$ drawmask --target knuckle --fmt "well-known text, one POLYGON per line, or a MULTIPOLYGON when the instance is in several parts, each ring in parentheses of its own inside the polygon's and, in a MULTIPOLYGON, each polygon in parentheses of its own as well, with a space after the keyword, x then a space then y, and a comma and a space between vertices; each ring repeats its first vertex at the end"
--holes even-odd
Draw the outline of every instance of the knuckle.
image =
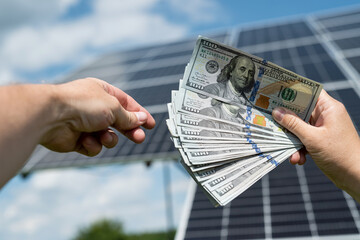
POLYGON ((343 103, 339 102, 338 101, 337 106, 338 110, 342 113, 346 112, 346 108, 343 103))
POLYGON ((111 126, 115 121, 115 117, 113 111, 110 110, 112 109, 105 109, 103 113, 104 118, 104 122, 106 126, 107 128, 107 126, 111 126))

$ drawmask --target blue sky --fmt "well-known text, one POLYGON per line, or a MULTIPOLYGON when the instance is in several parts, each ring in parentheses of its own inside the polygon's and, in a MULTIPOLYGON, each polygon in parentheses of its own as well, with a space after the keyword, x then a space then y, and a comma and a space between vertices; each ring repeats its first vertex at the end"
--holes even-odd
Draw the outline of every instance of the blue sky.
MULTIPOLYGON (((253 22, 297 16, 339 8, 349 8, 354 5, 359 6, 356 0, 341 1, 327 0, 314 1, 256 0, 251 1, 189 0, 138 0, 126 1, 104 0, 31 0, 27 1, 0 1, 0 84, 20 82, 50 83, 103 54, 117 50, 171 41, 206 33, 214 30, 234 27, 253 22)), ((102 217, 117 218, 123 222, 126 231, 131 232, 158 230, 165 229, 165 208, 162 176, 163 164, 170 166, 172 177, 171 183, 174 205, 174 218, 176 225, 179 221, 187 189, 190 179, 173 163, 164 163, 160 162, 147 169, 144 164, 117 165, 84 169, 49 170, 37 173, 24 180, 17 176, 0 191, 0 239, 33 239, 42 240, 49 239, 60 240, 72 238, 78 228, 102 217)))

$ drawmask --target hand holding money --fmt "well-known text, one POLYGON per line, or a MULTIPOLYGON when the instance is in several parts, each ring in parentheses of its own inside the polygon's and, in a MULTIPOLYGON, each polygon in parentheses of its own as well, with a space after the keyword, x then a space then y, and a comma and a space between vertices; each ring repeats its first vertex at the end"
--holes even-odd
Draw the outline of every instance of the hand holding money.
POLYGON ((172 93, 172 102, 168 104, 169 116, 167 123, 175 145, 179 150, 182 157, 182 164, 199 185, 203 188, 214 205, 225 205, 256 182, 303 146, 297 137, 287 131, 271 118, 271 113, 274 108, 281 106, 292 110, 301 118, 307 121, 310 117, 322 88, 321 84, 300 76, 265 60, 205 38, 199 37, 191 59, 180 82, 179 90, 172 93))

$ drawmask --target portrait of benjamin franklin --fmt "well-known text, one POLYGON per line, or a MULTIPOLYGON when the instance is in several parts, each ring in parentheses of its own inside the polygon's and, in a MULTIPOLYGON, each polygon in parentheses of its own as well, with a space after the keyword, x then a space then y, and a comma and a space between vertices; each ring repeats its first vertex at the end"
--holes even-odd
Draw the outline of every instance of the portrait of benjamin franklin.
MULTIPOLYGON (((248 57, 243 55, 238 55, 231 59, 231 60, 228 64, 224 66, 217 78, 217 83, 211 84, 204 87, 203 91, 207 92, 213 95, 218 96, 222 98, 230 100, 231 102, 238 103, 246 105, 248 101, 244 93, 249 93, 252 89, 254 85, 255 81, 254 77, 255 75, 255 65, 252 60, 248 57)), ((206 98, 206 96, 202 95, 201 98, 206 98)))

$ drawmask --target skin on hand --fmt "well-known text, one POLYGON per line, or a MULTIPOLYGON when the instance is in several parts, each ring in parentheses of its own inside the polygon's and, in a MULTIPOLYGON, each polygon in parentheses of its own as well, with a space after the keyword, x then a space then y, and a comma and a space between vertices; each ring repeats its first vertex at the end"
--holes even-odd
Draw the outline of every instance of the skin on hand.
POLYGON ((296 153, 291 156, 290 161, 293 164, 299 164, 301 165, 305 163, 305 154, 309 153, 312 158, 320 169, 339 187, 349 192, 352 196, 358 200, 358 196, 360 193, 360 170, 358 162, 360 159, 360 139, 348 113, 343 104, 334 99, 325 92, 323 89, 310 119, 310 124, 306 123, 288 109, 282 108, 278 108, 273 111, 273 117, 277 122, 295 134, 301 141, 304 144, 305 148, 296 153))
POLYGON ((145 133, 140 126, 150 129, 155 126, 155 121, 148 111, 141 106, 131 97, 119 89, 101 80, 92 78, 88 78, 54 86, 56 94, 57 107, 55 109, 55 121, 41 140, 41 144, 53 151, 62 152, 76 151, 88 156, 93 156, 98 154, 104 146, 108 148, 114 147, 118 141, 118 136, 108 127, 113 127, 135 143, 140 143, 144 141, 145 137, 145 133))

